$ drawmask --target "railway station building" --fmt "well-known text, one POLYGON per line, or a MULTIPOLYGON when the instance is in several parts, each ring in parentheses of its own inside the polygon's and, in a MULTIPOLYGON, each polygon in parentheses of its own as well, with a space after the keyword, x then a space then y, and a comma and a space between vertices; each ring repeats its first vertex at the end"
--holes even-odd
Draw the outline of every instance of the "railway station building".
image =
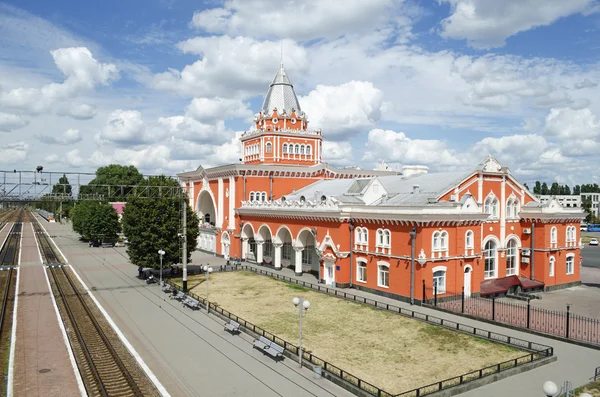
POLYGON ((383 168, 375 170, 336 168, 322 161, 323 132, 309 129, 308 115, 303 112, 288 76, 281 65, 268 90, 261 111, 255 116, 253 129, 241 135, 241 163, 179 173, 180 182, 188 189, 191 204, 201 220, 197 249, 229 258, 236 257, 277 269, 289 266, 298 274, 311 273, 318 282, 339 287, 352 287, 404 300, 423 298, 423 285, 431 290, 435 283, 438 294, 465 292, 467 296, 505 293, 510 289, 552 289, 578 285, 580 278, 580 253, 579 224, 585 216, 581 208, 563 207, 556 199, 541 203, 511 174, 509 169, 490 156, 467 172, 429 172, 426 166, 405 166, 400 173, 383 168))

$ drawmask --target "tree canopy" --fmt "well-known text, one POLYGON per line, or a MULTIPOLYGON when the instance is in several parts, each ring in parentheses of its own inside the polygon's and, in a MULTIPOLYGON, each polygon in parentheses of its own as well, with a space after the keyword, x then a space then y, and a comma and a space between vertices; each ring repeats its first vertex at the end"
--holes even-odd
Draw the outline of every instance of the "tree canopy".
POLYGON ((80 193, 84 195, 93 195, 99 198, 103 198, 107 200, 125 200, 125 198, 130 192, 132 188, 118 188, 110 189, 106 186, 113 186, 117 187, 137 185, 145 181, 144 176, 139 172, 135 166, 124 166, 116 164, 112 164, 107 166, 98 168, 96 172, 96 177, 85 186, 80 186, 80 193))
MULTIPOLYGON (((161 248, 165 253, 162 264, 181 263, 181 243, 180 239, 181 227, 181 206, 183 202, 187 212, 187 256, 189 261, 192 251, 195 249, 199 232, 199 220, 197 216, 187 203, 187 198, 176 199, 170 198, 140 198, 129 196, 124 210, 122 219, 123 231, 129 242, 127 252, 132 263, 139 266, 158 268, 160 263, 158 252, 161 248)), ((179 186, 178 181, 169 177, 162 176, 148 178, 147 183, 151 186, 179 186)))
POLYGON ((121 227, 116 210, 109 204, 96 201, 79 201, 71 212, 73 230, 79 234, 83 239, 96 241, 116 239, 121 230, 121 227))
POLYGON ((70 196, 72 195, 72 187, 66 175, 64 173, 59 179, 57 184, 53 185, 52 189, 52 193, 55 194, 70 196))

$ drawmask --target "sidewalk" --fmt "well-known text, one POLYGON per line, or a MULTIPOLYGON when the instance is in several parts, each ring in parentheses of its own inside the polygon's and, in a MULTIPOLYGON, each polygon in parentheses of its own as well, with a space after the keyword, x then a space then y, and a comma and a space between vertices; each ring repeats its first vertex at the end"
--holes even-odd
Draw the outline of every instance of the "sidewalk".
MULTIPOLYGON (((335 289, 337 290, 368 298, 382 303, 396 306, 464 324, 518 338, 543 344, 554 348, 554 353, 559 358, 556 362, 498 381, 463 394, 460 396, 475 397, 481 396, 492 397, 504 397, 511 394, 524 397, 542 395, 542 386, 545 381, 551 380, 558 384, 562 384, 566 380, 572 381, 574 388, 587 383, 594 373, 594 369, 600 365, 600 351, 583 347, 528 333, 514 330, 423 307, 415 306, 399 301, 353 289, 335 289)), ((275 273, 269 268, 244 262, 244 264, 263 270, 315 284, 317 280, 314 276, 306 273, 301 276, 295 276, 293 270, 285 268, 275 273)), ((192 254, 193 264, 203 264, 210 263, 213 267, 225 264, 225 259, 197 251, 192 254)))

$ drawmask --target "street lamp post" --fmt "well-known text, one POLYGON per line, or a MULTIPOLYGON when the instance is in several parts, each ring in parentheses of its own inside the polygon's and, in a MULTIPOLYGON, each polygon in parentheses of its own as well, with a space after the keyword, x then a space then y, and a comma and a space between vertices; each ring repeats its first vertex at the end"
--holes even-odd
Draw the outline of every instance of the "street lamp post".
POLYGON ((303 310, 307 311, 310 306, 310 302, 302 297, 294 297, 291 302, 297 307, 299 307, 299 363, 301 369, 302 367, 302 319, 304 315, 303 310))
POLYGON ((213 268, 208 265, 205 265, 203 268, 206 274, 206 305, 207 315, 209 312, 209 272, 210 274, 213 270, 213 268))
POLYGON ((161 249, 158 252, 158 253, 160 257, 160 282, 159 284, 162 288, 163 283, 162 278, 163 258, 164 254, 165 256, 165 251, 161 249))
MULTIPOLYGON (((542 387, 544 394, 548 397, 556 397, 561 396, 570 397, 574 396, 572 388, 572 383, 569 381, 565 381, 563 385, 560 389, 553 381, 545 381, 542 387)), ((581 397, 592 397, 589 393, 583 393, 578 396, 581 397)))

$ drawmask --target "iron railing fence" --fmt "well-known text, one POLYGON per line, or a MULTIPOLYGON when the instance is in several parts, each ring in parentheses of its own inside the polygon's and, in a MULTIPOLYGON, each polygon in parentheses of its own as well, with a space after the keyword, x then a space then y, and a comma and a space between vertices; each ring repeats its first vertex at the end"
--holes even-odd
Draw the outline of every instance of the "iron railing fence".
POLYGON ((509 298, 467 296, 463 291, 458 293, 445 290, 442 292, 423 286, 424 305, 487 320, 510 325, 564 338, 595 345, 600 345, 600 320, 572 313, 570 304, 566 306, 567 311, 558 311, 535 307, 528 298, 527 302, 513 301, 509 298))
MULTIPOLYGON (((247 265, 237 265, 231 270, 246 270, 294 284, 339 298, 368 305, 438 326, 518 348, 530 352, 514 359, 437 382, 398 394, 391 394, 369 383, 310 353, 303 351, 303 359, 315 365, 321 366, 324 370, 333 374, 347 382, 375 396, 412 397, 422 397, 448 388, 457 386, 519 366, 553 356, 553 348, 545 345, 481 329, 449 320, 392 305, 324 286, 289 277, 247 265)), ((239 323, 245 328, 276 342, 293 354, 298 354, 298 347, 220 307, 213 303, 209 302, 209 308, 239 323)), ((192 293, 187 293, 205 306, 207 299, 199 297, 192 293)), ((170 284, 181 291, 180 286, 170 284)))

